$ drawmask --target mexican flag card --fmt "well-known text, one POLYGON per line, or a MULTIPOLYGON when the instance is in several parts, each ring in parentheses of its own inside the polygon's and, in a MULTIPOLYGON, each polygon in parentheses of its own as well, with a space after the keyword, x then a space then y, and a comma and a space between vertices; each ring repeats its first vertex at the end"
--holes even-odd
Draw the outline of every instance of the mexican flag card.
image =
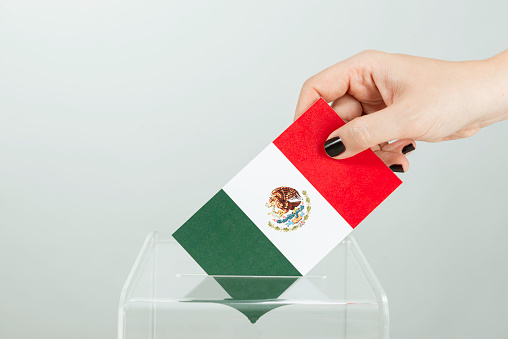
POLYGON ((401 184, 400 180, 370 149, 350 158, 339 161, 328 157, 324 149, 324 143, 331 132, 344 124, 337 114, 324 100, 320 99, 271 143, 264 149, 176 231, 172 235, 208 275, 286 276, 297 277, 306 274, 352 231, 360 222, 401 184))

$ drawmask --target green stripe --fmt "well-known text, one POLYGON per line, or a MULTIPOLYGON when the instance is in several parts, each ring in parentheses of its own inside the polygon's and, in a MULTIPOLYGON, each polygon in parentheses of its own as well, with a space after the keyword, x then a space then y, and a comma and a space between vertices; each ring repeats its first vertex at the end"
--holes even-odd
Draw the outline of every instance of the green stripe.
POLYGON ((235 203, 222 189, 214 196, 172 235, 204 270, 208 275, 250 275, 273 276, 301 276, 301 274, 235 203))
POLYGON ((291 285, 298 279, 297 277, 289 278, 282 277, 278 278, 269 277, 263 278, 255 277, 214 277, 215 279, 227 292, 231 296, 232 300, 255 300, 276 299, 291 285))

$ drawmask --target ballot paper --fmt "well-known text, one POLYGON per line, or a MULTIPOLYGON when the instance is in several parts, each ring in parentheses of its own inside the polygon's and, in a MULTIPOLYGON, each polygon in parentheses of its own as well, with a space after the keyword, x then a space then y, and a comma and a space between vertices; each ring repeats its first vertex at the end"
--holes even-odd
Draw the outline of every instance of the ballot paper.
POLYGON ((178 229, 172 235, 208 275, 285 276, 296 277, 305 275, 350 233, 375 208, 401 184, 400 180, 370 149, 348 159, 338 160, 329 157, 324 151, 324 143, 331 133, 344 124, 337 114, 323 99, 319 100, 303 114, 249 163, 178 229))

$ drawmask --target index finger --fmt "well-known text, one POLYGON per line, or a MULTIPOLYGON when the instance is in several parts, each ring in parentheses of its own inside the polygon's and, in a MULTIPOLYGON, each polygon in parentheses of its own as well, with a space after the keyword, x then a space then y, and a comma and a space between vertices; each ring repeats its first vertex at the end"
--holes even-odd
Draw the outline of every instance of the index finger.
POLYGON ((329 67, 308 79, 303 85, 299 96, 295 113, 294 120, 298 119, 305 111, 321 97, 328 103, 333 101, 341 97, 346 94, 349 88, 350 80, 350 74, 348 71, 350 63, 349 58, 334 65, 329 67))

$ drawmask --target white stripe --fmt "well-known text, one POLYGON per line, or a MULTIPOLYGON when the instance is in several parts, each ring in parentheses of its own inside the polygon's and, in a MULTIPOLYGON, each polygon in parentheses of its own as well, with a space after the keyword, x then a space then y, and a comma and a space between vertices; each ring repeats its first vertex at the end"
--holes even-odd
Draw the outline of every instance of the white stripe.
POLYGON ((305 275, 327 254, 351 232, 352 228, 335 210, 294 166, 273 143, 267 147, 241 171, 222 188, 228 195, 246 214, 295 267, 301 274, 305 275), (293 231, 285 232, 275 230, 268 225, 270 209, 264 205, 269 201, 272 190, 282 186, 292 187, 301 193, 306 190, 311 201, 311 210, 305 225, 293 231))

